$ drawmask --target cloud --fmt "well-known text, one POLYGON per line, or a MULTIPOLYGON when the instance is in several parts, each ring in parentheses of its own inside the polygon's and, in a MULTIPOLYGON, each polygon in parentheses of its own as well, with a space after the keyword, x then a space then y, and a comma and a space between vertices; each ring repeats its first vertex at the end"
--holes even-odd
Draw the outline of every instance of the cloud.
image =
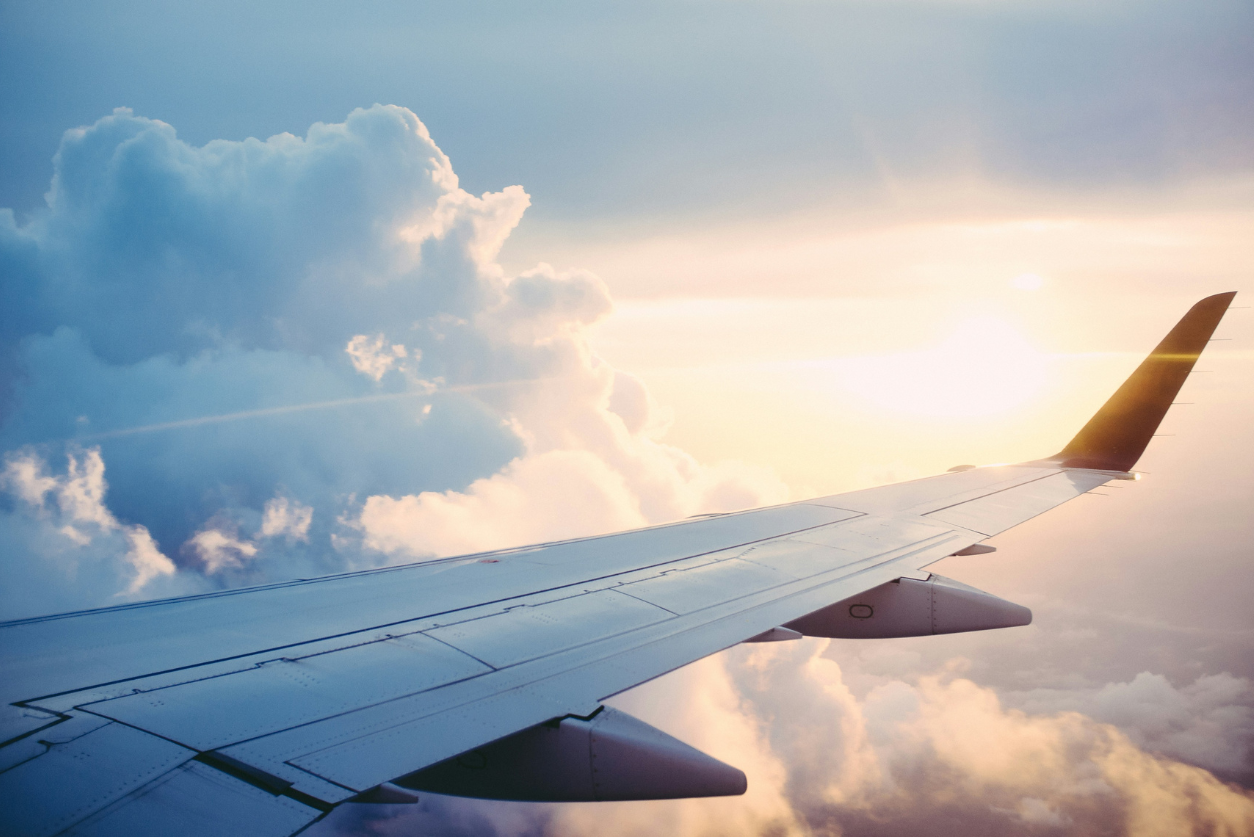
POLYGON ((239 539, 233 532, 211 527, 199 531, 186 542, 184 548, 204 564, 205 572, 211 576, 229 568, 241 568, 248 561, 257 555, 257 547, 250 542, 239 539))
MULTIPOLYGON (((530 202, 520 186, 475 196, 461 189, 451 164, 413 113, 395 106, 356 110, 342 124, 314 124, 306 134, 189 146, 166 124, 121 110, 63 137, 46 208, 19 225, 11 212, 0 214, 0 307, 8 317, 0 334, 0 452, 37 448, 46 459, 83 444, 110 474, 109 506, 78 477, 67 475, 62 504, 132 521, 165 547, 168 565, 195 584, 230 585, 312 575, 422 556, 649 523, 784 498, 784 486, 768 472, 729 464, 707 466, 657 440, 653 404, 640 385, 595 357, 586 330, 613 310, 605 283, 587 271, 559 271, 544 263, 510 276, 495 258, 530 202), (574 502, 585 514, 561 513, 574 502)), ((51 491, 31 476, 13 483, 17 492, 51 491)), ((140 572, 131 593, 146 589, 154 573, 140 572)), ((35 591, 22 612, 47 606, 35 591)), ((129 554, 161 554, 128 545, 129 554)))
MULTIPOLYGON (((994 691, 967 678, 965 661, 954 659, 932 672, 885 678, 861 698, 846 684, 844 668, 828 657, 829 642, 807 639, 796 643, 744 646, 693 665, 612 699, 613 704, 748 772, 749 792, 740 798, 555 806, 474 801, 425 795, 420 807, 377 812, 370 828, 383 835, 408 833, 520 835, 634 834, 855 835, 1010 833, 1169 835, 1186 833, 1245 834, 1254 828, 1254 793, 1218 780, 1206 770, 1145 751, 1118 728, 1072 711, 1030 713, 1005 706, 994 691)), ((337 812, 314 833, 364 833, 360 820, 369 813, 351 809, 337 812)))
POLYGON ((261 528, 257 536, 264 538, 283 536, 290 540, 298 540, 307 541, 309 528, 312 521, 313 509, 285 496, 277 496, 266 502, 261 528))
POLYGON ((1250 742, 1254 740, 1254 689, 1249 680, 1226 673, 1200 676, 1192 683, 1177 687, 1161 674, 1141 671, 1130 682, 1105 684, 1095 689, 1037 689, 1013 696, 1017 705, 1035 711, 1076 711, 1120 728, 1140 747, 1229 775, 1247 775, 1254 766, 1250 764, 1250 742))
POLYGON ((747 698, 767 723, 776 755, 789 766, 788 797, 810 826, 824 824, 857 833, 888 834, 914 831, 932 822, 932 833, 1012 829, 1014 824, 1055 827, 1073 833, 1177 834, 1199 829, 1204 833, 1242 833, 1254 826, 1254 795, 1220 781, 1205 770, 1144 751, 1119 729, 1074 712, 1030 713, 1006 707, 995 691, 964 676, 965 660, 952 660, 935 672, 884 678, 860 699, 846 685, 844 672, 819 643, 798 643, 793 648, 761 648, 735 652, 729 664, 747 698))
POLYGON ((425 493, 397 498, 381 495, 368 498, 358 518, 366 548, 388 553, 411 556, 469 553, 552 539, 554 531, 576 536, 640 527, 647 522, 640 512, 637 499, 617 473, 588 451, 553 451, 517 460, 496 475, 476 481, 464 492, 425 493))
MULTIPOLYGON (((1206 770, 1145 751, 1118 728, 1072 711, 1031 713, 1006 707, 995 691, 964 676, 965 662, 953 659, 935 672, 885 678, 861 698, 848 687, 842 667, 826 655, 827 642, 809 640, 785 645, 742 646, 685 677, 640 689, 633 708, 672 733, 713 750, 740 726, 757 731, 765 740, 755 749, 742 749, 732 761, 751 771, 755 759, 766 768, 753 777, 783 800, 776 819, 778 833, 864 834, 1009 832, 1026 828, 1077 834, 1248 833, 1254 826, 1254 794, 1218 780, 1206 770), (702 680, 723 681, 735 697, 728 717, 702 706, 702 680), (684 721, 678 728, 667 720, 678 716, 684 721)), ((631 833, 650 833, 639 826, 631 833)))
POLYGON ((373 339, 365 335, 357 335, 350 339, 345 349, 349 356, 355 369, 378 382, 388 370, 389 371, 398 360, 408 357, 408 352, 404 346, 400 344, 385 346, 385 336, 379 333, 373 339))
POLYGON ((24 600, 33 594, 66 607, 78 607, 133 599, 150 589, 173 591, 182 586, 168 584, 176 569, 174 563, 162 552, 144 525, 121 523, 104 504, 108 486, 104 478, 105 468, 99 449, 70 448, 64 474, 49 473, 46 461, 30 447, 6 454, 0 477, 0 488, 11 501, 7 509, 0 507, 0 540, 6 544, 5 584, 0 586, 0 603, 7 612, 24 615, 30 612, 24 600))

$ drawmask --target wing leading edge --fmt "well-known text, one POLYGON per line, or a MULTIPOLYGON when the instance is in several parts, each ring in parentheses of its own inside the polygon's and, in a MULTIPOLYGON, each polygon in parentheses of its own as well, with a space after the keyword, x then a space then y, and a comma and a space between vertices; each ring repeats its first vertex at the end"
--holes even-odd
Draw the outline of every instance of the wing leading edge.
POLYGON ((400 802, 413 797, 390 781, 417 789, 522 799, 616 799, 741 793, 744 775, 627 716, 600 707, 604 698, 745 640, 809 635, 866 637, 931 633, 1025 624, 1027 610, 923 569, 1115 478, 1128 477, 1235 294, 1220 294, 1198 302, 1059 455, 1023 465, 974 469, 891 486, 607 536, 368 572, 6 623, 0 629, 0 835, 203 833, 292 834, 345 800, 400 802))

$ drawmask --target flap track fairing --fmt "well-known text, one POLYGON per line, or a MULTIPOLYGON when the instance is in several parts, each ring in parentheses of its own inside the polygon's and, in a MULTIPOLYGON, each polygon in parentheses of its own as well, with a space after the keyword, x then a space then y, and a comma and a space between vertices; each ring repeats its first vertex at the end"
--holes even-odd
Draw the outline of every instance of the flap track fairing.
POLYGON ((746 792, 746 774, 621 711, 604 707, 585 719, 570 716, 533 727, 396 780, 397 785, 414 790, 469 797, 522 801, 625 801, 738 795, 746 792))
POLYGON ((926 580, 903 578, 884 584, 790 622, 785 626, 808 636, 835 638, 889 638, 933 635, 1028 625, 1033 617, 1029 609, 952 580, 933 574, 926 580))

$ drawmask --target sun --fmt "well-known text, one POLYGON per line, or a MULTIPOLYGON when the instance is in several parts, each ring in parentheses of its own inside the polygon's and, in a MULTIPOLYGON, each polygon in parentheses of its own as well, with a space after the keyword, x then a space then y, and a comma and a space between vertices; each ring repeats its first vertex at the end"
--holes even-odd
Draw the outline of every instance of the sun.
POLYGON ((840 384, 851 393, 882 409, 893 412, 933 417, 971 417, 1009 413, 1025 405, 1044 390, 1047 378, 1048 356, 1037 349, 1011 324, 994 316, 967 319, 935 347, 915 352, 850 358, 839 365, 840 384))

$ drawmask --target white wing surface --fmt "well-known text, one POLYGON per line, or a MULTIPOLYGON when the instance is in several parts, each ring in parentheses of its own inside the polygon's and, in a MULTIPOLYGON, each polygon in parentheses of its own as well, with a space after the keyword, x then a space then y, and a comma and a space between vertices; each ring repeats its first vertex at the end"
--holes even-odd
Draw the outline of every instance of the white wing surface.
POLYGON ((1234 295, 1225 293, 1198 303, 1062 454, 1024 465, 972 469, 892 486, 616 534, 351 574, 4 623, 0 636, 0 835, 293 834, 343 801, 405 801, 410 788, 519 799, 623 799, 742 792, 744 775, 624 715, 600 708, 603 699, 738 643, 807 635, 889 637, 1025 624, 1027 610, 930 574, 924 568, 1129 472, 1234 295))

